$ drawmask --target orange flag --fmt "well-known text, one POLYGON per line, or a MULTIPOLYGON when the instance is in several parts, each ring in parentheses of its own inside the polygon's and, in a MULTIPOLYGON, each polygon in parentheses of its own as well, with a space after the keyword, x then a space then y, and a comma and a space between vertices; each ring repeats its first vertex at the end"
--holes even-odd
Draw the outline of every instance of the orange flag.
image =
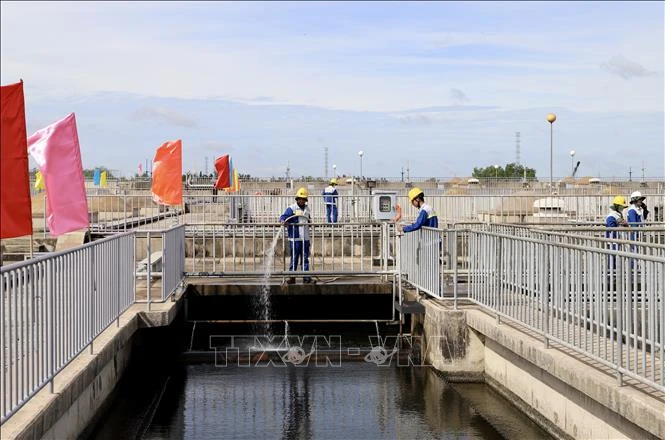
POLYGON ((0 87, 0 202, 0 238, 11 238, 33 234, 32 221, 28 159, 23 82, 0 87))
POLYGON ((178 205, 182 204, 182 143, 180 139, 175 141, 168 141, 163 144, 157 149, 153 162, 152 185, 152 196, 154 201, 159 204, 168 205, 178 205))

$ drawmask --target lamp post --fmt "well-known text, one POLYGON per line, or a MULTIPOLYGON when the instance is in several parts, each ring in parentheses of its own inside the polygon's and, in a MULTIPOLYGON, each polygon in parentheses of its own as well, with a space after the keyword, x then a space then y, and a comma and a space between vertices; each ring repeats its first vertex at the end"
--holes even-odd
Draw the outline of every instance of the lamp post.
POLYGON ((333 171, 333 178, 335 178, 336 180, 337 176, 336 169, 336 165, 334 164, 332 165, 333 171))
POLYGON ((494 165, 495 171, 495 180, 498 179, 498 173, 499 165, 497 164, 494 165))
POLYGON ((362 160, 364 153, 361 149, 358 153, 358 154, 360 158, 360 180, 363 180, 363 173, 362 160))
POLYGON ((569 153, 571 157, 571 177, 574 177, 574 157, 576 153, 576 151, 575 150, 571 150, 569 153))
POLYGON ((547 115, 546 119, 550 124, 550 129, 551 127, 550 134, 550 192, 553 193, 553 124, 556 120, 557 116, 553 113, 547 115))

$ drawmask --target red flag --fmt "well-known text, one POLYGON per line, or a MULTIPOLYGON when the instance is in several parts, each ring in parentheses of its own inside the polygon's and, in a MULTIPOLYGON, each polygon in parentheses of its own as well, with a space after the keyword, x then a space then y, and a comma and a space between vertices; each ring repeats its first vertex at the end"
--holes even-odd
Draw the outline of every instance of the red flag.
POLYGON ((182 143, 180 139, 175 141, 168 141, 161 145, 157 150, 153 161, 152 184, 152 192, 153 200, 157 203, 167 205, 178 205, 182 204, 182 143))
POLYGON ((231 167, 231 161, 229 155, 223 155, 215 160, 215 166, 218 176, 215 186, 216 189, 223 189, 231 187, 233 184, 233 177, 231 167))
POLYGON ((23 82, 0 87, 0 112, 1 116, 0 139, 0 238, 10 238, 33 234, 28 161, 23 82))

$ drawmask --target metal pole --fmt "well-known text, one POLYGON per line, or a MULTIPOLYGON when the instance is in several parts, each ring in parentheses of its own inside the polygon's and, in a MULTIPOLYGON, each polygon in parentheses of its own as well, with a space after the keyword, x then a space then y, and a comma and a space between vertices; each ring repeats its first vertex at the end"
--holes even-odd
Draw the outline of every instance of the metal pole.
POLYGON ((95 247, 91 246, 89 249, 90 251, 91 271, 90 269, 91 279, 91 293, 90 308, 89 312, 90 316, 90 354, 94 354, 94 350, 93 343, 95 335, 94 332, 95 328, 94 324, 95 318, 94 320, 95 292, 95 277, 95 261, 94 257, 95 247))
POLYGON ((552 195, 553 191, 553 123, 550 123, 551 132, 550 133, 550 192, 552 195))
POLYGON ((123 231, 126 232, 127 230, 127 191, 123 189, 123 202, 124 222, 123 231))
POLYGON ((454 230, 453 233, 452 254, 450 258, 452 260, 453 272, 453 288, 454 306, 454 310, 458 310, 458 276, 457 253, 457 230, 454 230))
POLYGON ((151 309, 151 252, 151 244, 150 233, 148 230, 147 235, 147 276, 146 280, 147 290, 147 306, 149 312, 151 309))
POLYGON ((47 260, 46 264, 47 276, 48 294, 47 292, 48 303, 49 321, 50 333, 49 337, 50 341, 50 345, 48 349, 50 364, 50 369, 49 373, 50 379, 49 389, 50 393, 54 393, 55 362, 55 352, 56 348, 55 331, 55 315, 54 306, 55 308, 54 300, 55 296, 54 289, 54 279, 53 281, 54 273, 54 260, 47 260))

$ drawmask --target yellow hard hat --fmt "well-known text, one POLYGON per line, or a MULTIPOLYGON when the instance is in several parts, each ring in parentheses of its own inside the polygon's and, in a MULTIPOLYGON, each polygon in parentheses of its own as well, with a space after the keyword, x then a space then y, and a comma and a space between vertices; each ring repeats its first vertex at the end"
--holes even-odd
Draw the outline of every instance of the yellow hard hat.
POLYGON ((618 205, 623 207, 627 207, 629 205, 627 205, 625 197, 617 195, 613 198, 612 203, 614 205, 618 205))
POLYGON ((309 194, 307 189, 303 187, 302 187, 297 190, 295 198, 298 199, 296 198, 308 199, 308 196, 309 194))
POLYGON ((422 190, 420 188, 416 187, 414 187, 408 192, 408 196, 410 201, 411 202, 419 196, 419 195, 424 194, 422 190))
POLYGON ((333 185, 337 185, 337 180, 338 179, 334 178, 330 180, 330 184, 333 185))

